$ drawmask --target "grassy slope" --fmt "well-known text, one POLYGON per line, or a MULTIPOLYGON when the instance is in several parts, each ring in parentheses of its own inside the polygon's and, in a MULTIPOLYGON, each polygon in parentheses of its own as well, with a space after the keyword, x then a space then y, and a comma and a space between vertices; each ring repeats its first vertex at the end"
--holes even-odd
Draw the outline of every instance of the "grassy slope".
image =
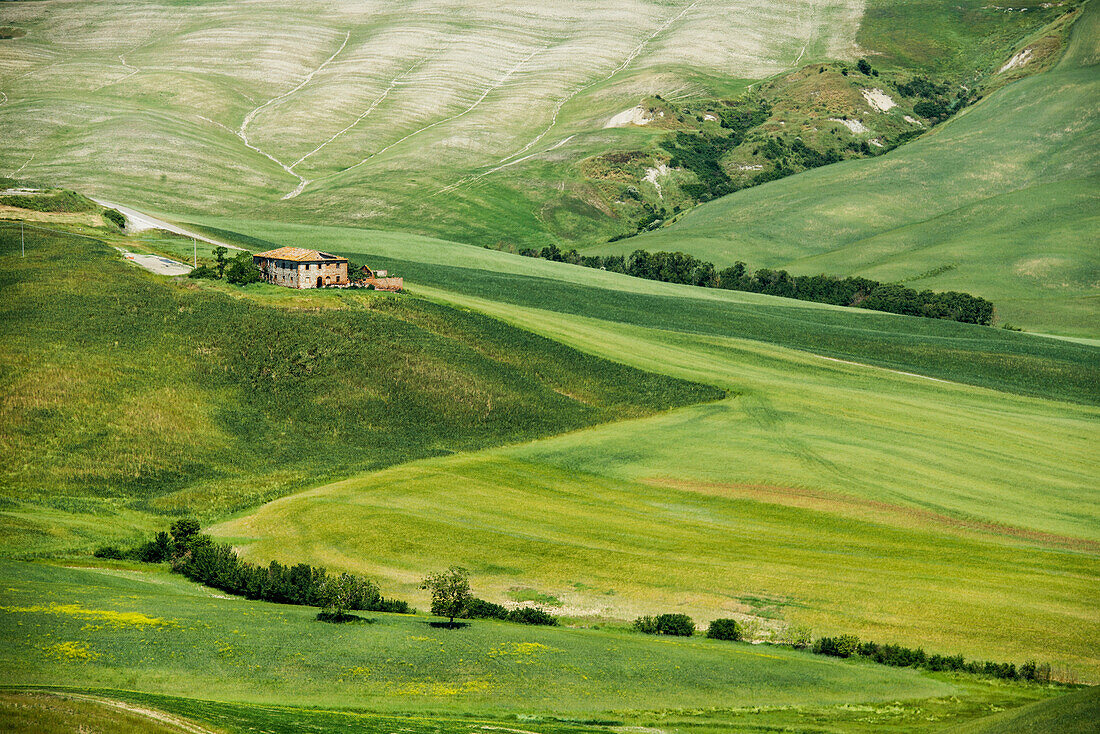
POLYGON ((5 42, 0 72, 0 158, 29 178, 63 182, 125 201, 224 213, 246 211, 272 218, 377 222, 476 238, 513 237, 520 241, 545 242, 557 236, 585 236, 614 224, 572 167, 579 159, 620 144, 635 131, 602 129, 607 120, 656 91, 686 95, 725 93, 790 67, 796 61, 847 55, 853 44, 862 3, 855 0, 757 0, 728 4, 626 0, 611 5, 587 0, 563 8, 526 0, 503 9, 481 2, 376 3, 366 8, 336 4, 307 9, 286 0, 245 7, 228 1, 192 5, 152 0, 90 5, 60 16, 43 3, 4 3, 0 21, 26 29, 26 36, 5 42), (299 184, 298 175, 311 182, 299 197, 283 200, 299 184), (248 120, 245 134, 254 151, 236 134, 248 120))
POLYGON ((950 728, 944 734, 1043 734, 1054 733, 1093 734, 1100 731, 1100 688, 1095 687, 1029 705, 1019 709, 1001 713, 976 721, 950 728))
POLYGON ((950 384, 834 362, 781 346, 790 345, 958 380, 998 367, 997 350, 1030 350, 1046 376, 1030 380, 1047 396, 1059 395, 1068 363, 1093 374, 1097 348, 997 330, 813 306, 766 297, 677 287, 435 241, 337 229, 221 222, 276 242, 324 241, 337 252, 396 254, 413 290, 482 310, 612 360, 724 387, 736 396, 726 401, 472 457, 458 457, 344 482, 271 505, 219 531, 256 544, 248 548, 256 558, 302 556, 382 575, 407 585, 435 564, 427 539, 445 537, 500 599, 516 586, 536 585, 584 613, 625 616, 672 607, 704 616, 760 611, 830 631, 848 631, 980 656, 1053 657, 1091 671, 1098 665, 1088 645, 1098 622, 1088 588, 1096 578, 1094 495, 1098 415, 1093 407, 950 384), (358 521, 359 532, 337 538, 325 514, 333 501, 358 521), (907 613, 930 599, 950 600, 932 617, 907 613), (439 264, 461 262, 477 272, 439 264), (448 516, 430 510, 446 502, 448 516))
POLYGON ((229 701, 368 709, 378 711, 530 713, 589 716, 602 712, 657 708, 674 702, 683 709, 885 701, 962 693, 959 688, 909 671, 835 661, 789 650, 757 648, 702 639, 680 640, 649 637, 621 631, 536 628, 486 621, 458 630, 432 628, 428 616, 371 615, 373 623, 336 626, 315 622, 316 609, 224 599, 165 571, 90 570, 4 562, 0 568, 5 588, 0 619, 0 669, 6 683, 62 685, 130 689, 229 701))
POLYGON ((121 710, 115 706, 81 697, 71 697, 42 692, 0 691, 0 728, 12 732, 49 732, 53 734, 83 734, 92 731, 103 734, 170 734, 177 733, 181 730, 174 725, 152 719, 147 715, 121 710))
POLYGON ((406 297, 330 293, 319 308, 297 309, 293 293, 270 286, 254 286, 243 299, 238 291, 172 284, 123 263, 109 246, 93 240, 27 229, 27 259, 18 258, 19 229, 1 228, 3 373, 10 390, 3 404, 4 506, 5 548, 25 554, 56 547, 84 547, 141 525, 140 512, 193 511, 210 517, 354 471, 559 432, 723 395, 720 391, 643 373, 591 357, 484 317, 406 297))
POLYGON ((1034 329, 1084 336, 1097 336, 1097 274, 1100 270, 1093 234, 1097 229, 1098 120, 1093 113, 1100 88, 1096 73, 1100 9, 1092 2, 1075 25, 1065 57, 1056 69, 1009 85, 926 136, 880 158, 846 162, 738 193, 698 208, 664 231, 596 249, 626 253, 635 248, 684 250, 724 265, 741 258, 754 266, 782 266, 799 273, 854 273, 885 280, 910 279, 913 287, 972 291, 996 302, 1000 319, 1034 329), (942 268, 941 274, 917 278, 942 268))
POLYGON ((421 284, 500 302, 598 318, 621 323, 702 334, 753 339, 830 356, 1026 394, 1092 403, 1098 399, 1094 386, 1100 378, 1100 366, 1094 346, 939 320, 911 318, 736 292, 687 287, 642 280, 591 269, 548 262, 426 238, 335 227, 321 227, 216 219, 218 225, 277 242, 305 246, 322 240, 328 249, 357 257, 366 256, 371 262, 403 274, 414 291, 421 284))

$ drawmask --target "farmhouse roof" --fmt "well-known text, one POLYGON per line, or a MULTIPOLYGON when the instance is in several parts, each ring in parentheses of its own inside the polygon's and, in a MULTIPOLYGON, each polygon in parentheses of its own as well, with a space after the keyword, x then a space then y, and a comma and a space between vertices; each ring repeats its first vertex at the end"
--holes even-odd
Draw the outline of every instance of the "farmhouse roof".
POLYGON ((345 261, 347 259, 315 250, 293 247, 282 247, 277 249, 256 254, 255 257, 302 262, 333 261, 345 261))

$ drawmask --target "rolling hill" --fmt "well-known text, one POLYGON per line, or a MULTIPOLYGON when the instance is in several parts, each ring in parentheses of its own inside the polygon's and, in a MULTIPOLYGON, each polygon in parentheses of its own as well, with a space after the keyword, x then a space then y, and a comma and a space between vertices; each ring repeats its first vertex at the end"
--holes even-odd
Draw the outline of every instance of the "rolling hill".
POLYGON ((915 141, 880 157, 844 162, 743 191, 702 206, 659 232, 595 248, 595 252, 628 252, 633 249, 682 250, 724 266, 741 259, 754 267, 781 267, 798 274, 856 274, 885 281, 902 281, 912 287, 973 292, 995 302, 1000 320, 1035 330, 1095 338, 1100 317, 1100 256, 1095 245, 1100 177, 1100 129, 1095 112, 1100 93, 1096 64, 1100 58, 1100 10, 1090 4, 1074 27, 1063 59, 1053 70, 1014 82, 915 141))
POLYGON ((1100 683, 1100 349, 1097 232, 1100 0, 1021 0, 1007 8, 981 0, 642 0, 494 3, 481 0, 258 2, 143 0, 95 3, 0 1, 0 585, 0 729, 137 731, 470 734, 659 734, 1070 731, 1100 719, 1100 698, 1079 683, 1100 683), (710 260, 968 291, 994 300, 1000 320, 1036 333, 655 281, 519 254, 548 244, 595 253, 680 249, 710 260), (249 562, 359 573, 421 611, 365 614, 337 625, 313 608, 232 596, 227 570, 212 589, 120 552, 187 515, 249 562), (405 292, 290 288, 153 274, 117 251, 209 262, 218 239, 249 253, 288 245, 323 250, 405 277, 405 292), (558 619, 551 627, 484 619, 441 625, 422 579, 454 565, 467 569, 477 597, 507 607, 539 605, 558 619), (211 241, 124 225, 83 194, 133 207, 211 241), (631 620, 657 614, 688 614, 698 627, 692 637, 644 634, 631 620), (701 632, 714 619, 738 619, 743 641, 711 640, 701 632), (806 640, 837 635, 858 652, 843 660, 806 640), (933 655, 991 662, 967 673, 933 655), (75 190, 27 194, 30 184, 75 190))

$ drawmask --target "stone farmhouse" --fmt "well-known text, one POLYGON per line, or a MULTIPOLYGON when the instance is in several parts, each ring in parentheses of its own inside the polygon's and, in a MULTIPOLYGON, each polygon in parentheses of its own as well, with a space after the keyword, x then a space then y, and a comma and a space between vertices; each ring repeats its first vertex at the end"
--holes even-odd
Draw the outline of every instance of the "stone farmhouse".
POLYGON ((274 284, 294 288, 318 288, 326 286, 345 286, 349 284, 348 259, 314 250, 294 247, 282 247, 254 255, 253 260, 261 272, 264 280, 274 284))

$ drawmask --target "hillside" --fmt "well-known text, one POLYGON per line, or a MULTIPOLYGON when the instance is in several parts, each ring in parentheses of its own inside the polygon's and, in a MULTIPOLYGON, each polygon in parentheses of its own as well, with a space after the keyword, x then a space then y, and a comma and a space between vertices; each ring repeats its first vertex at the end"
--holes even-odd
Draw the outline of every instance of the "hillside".
MULTIPOLYGON (((1092 390, 1099 364, 1096 347, 984 327, 863 312, 758 295, 676 286, 435 240, 344 229, 215 220, 214 225, 288 243, 324 240, 336 250, 386 264, 408 277, 414 292, 486 313, 608 359, 721 388, 732 394, 728 400, 506 449, 410 464, 398 472, 367 474, 281 500, 215 528, 257 560, 300 558, 341 565, 400 584, 431 560, 428 539, 443 538, 498 602, 508 600, 520 589, 535 588, 585 617, 625 619, 657 609, 676 609, 704 618, 730 613, 754 615, 769 630, 795 623, 972 654, 1020 659, 1043 653, 1082 671, 1098 669, 1089 641, 1099 623, 1086 590, 1096 577, 1096 518, 1082 509, 1093 504, 1097 415, 1092 390), (359 520, 357 532, 340 536, 327 514, 334 504, 359 520), (932 600, 945 605, 933 619, 903 612, 932 600), (447 501, 447 516, 425 510, 447 501)), ((421 594, 404 581, 405 594, 421 594)))
POLYGON ((901 280, 912 287, 973 292, 995 302, 1000 321, 1039 331, 1097 337, 1100 258, 1094 245, 1100 189, 1100 127, 1094 112, 1100 89, 1096 68, 1100 38, 1100 9, 1092 3, 1074 26, 1065 56, 1053 70, 1014 82, 922 137, 881 157, 845 162, 743 191, 700 207, 659 232, 595 248, 600 252, 628 252, 636 248, 682 250, 724 266, 741 259, 754 267, 781 267, 800 274, 857 274, 884 281, 901 280))
MULTIPOLYGON (((693 118, 606 127, 655 95, 684 104, 734 98, 765 79, 820 61, 854 63, 859 52, 895 68, 963 85, 991 76, 1013 53, 1018 42, 1068 11, 1074 3, 1020 2, 1026 12, 1009 12, 980 0, 915 4, 906 0, 629 1, 610 6, 588 0, 557 8, 526 0, 502 9, 490 3, 327 3, 311 8, 284 1, 244 7, 225 1, 186 6, 158 0, 134 0, 53 11, 54 2, 0 3, 0 21, 23 34, 0 42, 0 158, 9 163, 3 173, 74 187, 109 199, 180 212, 251 215, 257 218, 353 224, 417 231, 467 241, 525 246, 604 239, 625 229, 614 197, 586 172, 585 160, 610 152, 641 149, 653 154, 673 126, 695 125, 693 118)), ((650 184, 634 179, 653 204, 659 198, 650 184)))
POLYGON ((646 373, 589 356, 489 318, 416 299, 378 294, 332 294, 326 302, 301 308, 274 286, 224 290, 199 287, 193 281, 171 284, 125 263, 104 240, 123 241, 106 230, 89 230, 98 238, 27 228, 27 258, 19 258, 19 228, 0 227, 2 367, 9 390, 0 413, 3 426, 4 552, 28 555, 44 550, 86 548, 149 525, 144 513, 190 512, 215 517, 324 480, 414 459, 538 437, 722 396, 719 390, 646 373))

